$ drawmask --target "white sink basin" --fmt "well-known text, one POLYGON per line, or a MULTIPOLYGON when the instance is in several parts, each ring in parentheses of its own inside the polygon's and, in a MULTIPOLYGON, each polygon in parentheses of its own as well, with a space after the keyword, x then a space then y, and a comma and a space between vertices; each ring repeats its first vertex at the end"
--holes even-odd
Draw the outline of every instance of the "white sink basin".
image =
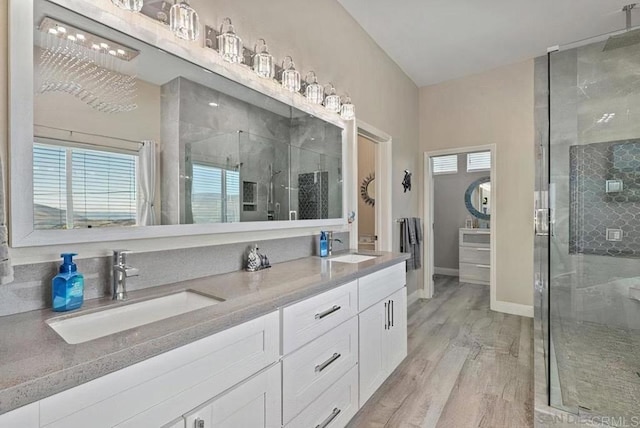
POLYGON ((46 322, 69 344, 78 344, 136 327, 217 304, 220 300, 189 291, 179 293, 131 304, 116 307, 79 316, 62 319, 52 319, 46 322))
POLYGON ((329 260, 333 262, 350 263, 358 263, 373 259, 377 256, 362 255, 360 254, 348 254, 342 256, 334 257, 329 260))

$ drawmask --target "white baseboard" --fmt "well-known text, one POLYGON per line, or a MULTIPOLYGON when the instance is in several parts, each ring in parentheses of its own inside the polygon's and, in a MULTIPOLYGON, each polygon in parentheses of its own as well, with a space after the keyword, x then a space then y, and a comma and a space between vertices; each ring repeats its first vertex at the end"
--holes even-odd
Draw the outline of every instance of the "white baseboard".
POLYGON ((492 301, 491 304, 491 309, 495 311, 509 314, 522 316, 526 317, 533 318, 534 312, 533 306, 514 303, 510 302, 502 301, 492 301))
POLYGON ((434 267, 434 273, 437 275, 455 276, 459 276, 459 269, 446 268, 438 267, 434 267))
POLYGON ((407 306, 409 306, 415 302, 420 298, 420 295, 419 291, 421 290, 417 290, 407 296, 407 306))

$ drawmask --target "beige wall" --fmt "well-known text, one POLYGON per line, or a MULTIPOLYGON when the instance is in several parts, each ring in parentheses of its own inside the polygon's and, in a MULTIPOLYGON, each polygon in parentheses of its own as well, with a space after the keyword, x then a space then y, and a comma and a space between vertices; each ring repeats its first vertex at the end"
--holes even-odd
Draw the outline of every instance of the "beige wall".
POLYGON ((422 151, 429 151, 490 144, 497 145, 495 182, 497 205, 495 209, 497 219, 496 238, 497 259, 495 268, 497 273, 496 300, 532 306, 531 284, 533 276, 533 237, 532 220, 534 183, 533 60, 527 60, 483 73, 420 89, 420 142, 422 151))
MULTIPOLYGON (((192 5, 199 11, 203 23, 218 26, 225 15, 232 18, 238 32, 250 47, 258 37, 266 38, 272 52, 281 60, 287 54, 294 58, 297 68, 302 71, 315 70, 322 82, 332 81, 342 94, 348 90, 356 106, 358 118, 393 136, 393 218, 419 215, 419 188, 409 193, 402 193, 401 183, 404 169, 419 171, 418 112, 418 91, 416 86, 347 13, 336 0, 280 0, 276 2, 265 2, 261 0, 193 0, 192 5)), ((113 243, 95 243, 72 246, 83 257, 106 254, 107 249, 123 246, 140 251, 216 244, 312 234, 318 231, 309 229, 284 231, 240 233, 113 243)), ((7 146, 6 121, 7 90, 6 83, 7 0, 0 0, 0 46, 0 150, 5 151, 7 146)), ((40 247, 27 249, 14 249, 11 254, 15 264, 44 260, 57 260, 61 247, 40 247)), ((412 273, 408 279, 410 291, 415 290, 422 276, 412 273)), ((398 249, 399 231, 394 228, 394 249, 398 249)))

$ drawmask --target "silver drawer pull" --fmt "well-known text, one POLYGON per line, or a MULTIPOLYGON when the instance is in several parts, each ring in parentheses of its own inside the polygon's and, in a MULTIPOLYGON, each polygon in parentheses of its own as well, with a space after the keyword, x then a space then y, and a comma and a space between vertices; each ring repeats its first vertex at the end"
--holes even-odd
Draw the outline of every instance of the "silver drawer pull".
POLYGON ((490 265, 486 265, 478 264, 474 266, 477 266, 475 267, 482 268, 490 268, 490 265))
POLYGON ((325 369, 339 358, 342 356, 338 353, 334 353, 328 360, 320 364, 315 366, 315 370, 316 372, 320 372, 324 370, 325 369))
POLYGON ((315 319, 322 319, 327 316, 341 309, 341 306, 337 305, 334 305, 333 307, 327 310, 320 313, 315 314, 315 319))
POLYGON ((314 428, 326 428, 341 412, 341 410, 337 408, 334 408, 332 412, 321 424, 315 426, 317 427, 314 428))

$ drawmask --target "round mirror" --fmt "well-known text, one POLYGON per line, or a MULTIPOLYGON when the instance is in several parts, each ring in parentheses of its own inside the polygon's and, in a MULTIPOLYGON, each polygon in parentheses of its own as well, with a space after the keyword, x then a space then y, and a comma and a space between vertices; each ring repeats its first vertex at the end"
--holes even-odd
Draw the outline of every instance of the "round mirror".
POLYGON ((375 206, 375 174, 371 173, 365 178, 364 178, 360 188, 361 196, 365 203, 370 204, 368 205, 375 206))
POLYGON ((465 193, 465 204, 468 211, 475 217, 482 220, 490 220, 491 200, 491 184, 489 176, 478 179, 470 184, 465 193))

